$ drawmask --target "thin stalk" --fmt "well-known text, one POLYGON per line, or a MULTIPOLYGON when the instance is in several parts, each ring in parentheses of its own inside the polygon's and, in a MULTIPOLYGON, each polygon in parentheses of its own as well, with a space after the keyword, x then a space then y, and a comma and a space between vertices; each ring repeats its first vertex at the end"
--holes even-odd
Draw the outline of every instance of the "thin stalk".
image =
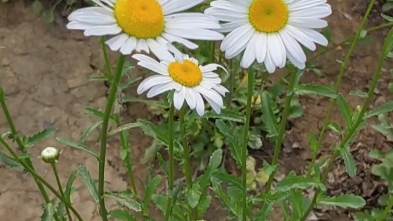
MULTIPOLYGON (((130 147, 127 139, 125 134, 123 133, 129 133, 126 131, 122 131, 120 134, 121 144, 122 142, 122 148, 127 150, 127 154, 125 162, 126 164, 127 170, 129 174, 132 190, 134 195, 137 196, 138 196, 138 194, 135 179, 133 171, 133 162, 130 155, 130 147)), ((115 116, 115 120, 117 127, 121 127, 121 123, 119 115, 118 114, 115 116)))
MULTIPOLYGON (((25 154, 27 153, 26 148, 24 144, 20 138, 17 131, 12 119, 11 115, 6 104, 5 99, 5 94, 4 90, 0 86, 0 105, 3 111, 6 118, 8 124, 11 130, 12 136, 14 141, 15 140, 16 141, 21 152, 25 154)), ((44 187, 40 181, 35 178, 34 179, 35 181, 37 186, 41 193, 46 203, 50 203, 51 201, 44 187)), ((29 167, 33 169, 35 172, 35 169, 32 163, 30 158, 25 158, 27 159, 23 159, 29 167)), ((56 221, 61 221, 56 213, 54 217, 56 221)))
POLYGON ((125 60, 125 56, 121 54, 119 58, 116 72, 110 86, 107 104, 106 107, 103 118, 100 141, 100 147, 99 170, 99 182, 98 186, 99 200, 99 208, 100 214, 103 220, 104 221, 108 221, 107 212, 105 205, 105 201, 103 196, 105 192, 104 189, 104 177, 106 157, 107 134, 108 126, 109 121, 116 98, 117 93, 125 60))
MULTIPOLYGON (((362 20, 359 28, 353 40, 350 48, 341 67, 341 68, 335 87, 335 92, 338 93, 341 86, 342 80, 350 60, 351 55, 352 55, 355 48, 360 37, 360 35, 366 24, 368 19, 369 14, 370 14, 376 0, 371 0, 371 1, 365 14, 365 15, 362 20)), ((331 98, 329 106, 328 111, 321 130, 316 147, 316 150, 314 154, 311 162, 307 172, 307 177, 309 177, 312 171, 324 137, 324 135, 328 127, 335 104, 335 99, 331 98)))
POLYGON ((100 40, 100 41, 102 48, 103 53, 105 62, 105 66, 107 73, 107 75, 109 82, 112 80, 112 74, 111 67, 108 54, 107 52, 105 40, 105 37, 101 37, 100 40))
POLYGON ((227 103, 226 107, 229 109, 231 109, 232 100, 234 91, 235 72, 235 71, 231 70, 233 69, 233 64, 232 60, 228 60, 229 66, 228 64, 229 68, 230 75, 229 78, 229 95, 227 97, 227 103))
POLYGON ((169 188, 169 194, 167 206, 165 216, 165 221, 169 220, 172 204, 173 199, 172 198, 173 191, 174 187, 174 169, 175 171, 174 164, 174 114, 174 109, 173 98, 172 98, 170 107, 169 116, 169 121, 168 130, 169 134, 168 138, 169 142, 169 188))
MULTIPOLYGON (((363 120, 363 118, 368 108, 371 103, 373 94, 376 87, 381 76, 382 70, 383 65, 385 60, 384 55, 386 51, 387 45, 386 40, 383 49, 383 53, 380 58, 378 65, 377 70, 373 77, 371 85, 369 89, 367 98, 363 105, 355 123, 348 131, 338 146, 338 150, 345 148, 345 146, 354 134, 356 133, 359 126, 363 120)), ((339 151, 335 151, 333 155, 330 157, 329 162, 326 169, 323 174, 321 179, 321 183, 326 183, 327 178, 329 173, 333 167, 337 158, 341 155, 339 151)), ((322 190, 317 189, 311 203, 306 212, 300 220, 300 221, 304 221, 315 206, 317 199, 322 190)), ((373 0, 369 5, 373 4, 373 0)))
MULTIPOLYGON (((52 169, 54 173, 56 180, 59 190, 60 193, 63 198, 65 199, 64 193, 60 180, 58 173, 57 166, 56 168, 56 163, 52 162, 54 163, 51 163, 52 169)), ((72 221, 71 215, 68 207, 66 207, 66 211, 68 218, 69 221, 72 221)))
POLYGON ((43 178, 39 175, 37 174, 35 170, 28 165, 23 159, 20 159, 16 152, 12 149, 6 141, 0 135, 0 143, 9 151, 13 158, 21 164, 27 172, 31 174, 35 179, 36 180, 47 187, 57 198, 65 204, 65 206, 69 208, 75 215, 79 221, 83 221, 83 220, 80 215, 71 204, 70 202, 63 197, 62 197, 60 193, 58 193, 56 189, 43 178))
POLYGON ((252 71, 248 71, 248 88, 247 95, 246 116, 246 120, 243 131, 242 148, 241 162, 242 178, 243 191, 242 198, 243 213, 242 214, 243 221, 247 221, 247 172, 246 167, 247 151, 249 132, 250 120, 251 116, 252 98, 254 90, 255 78, 255 74, 257 74, 252 71))
POLYGON ((211 42, 211 63, 214 63, 215 61, 215 54, 216 44, 213 40, 213 42, 211 42))
MULTIPOLYGON (((274 166, 278 164, 278 160, 281 152, 281 147, 286 129, 286 127, 288 120, 289 112, 291 104, 292 99, 294 95, 294 91, 288 91, 289 94, 287 95, 286 99, 283 113, 280 125, 278 136, 276 140, 274 154, 272 162, 273 167, 274 166)), ((269 178, 265 187, 264 192, 265 194, 269 192, 273 181, 274 179, 275 172, 273 172, 269 177, 269 178)), ((288 88, 291 89, 293 88, 296 80, 296 73, 292 73, 290 79, 288 88)))
MULTIPOLYGON (((337 47, 342 46, 347 43, 355 39, 353 38, 355 37, 350 37, 341 42, 330 47, 318 54, 314 56, 309 59, 308 59, 307 63, 311 63, 313 61, 317 58, 327 53, 336 49, 337 47)), ((368 34, 388 27, 393 26, 393 22, 389 22, 381 25, 370 28, 366 30, 368 34)), ((358 30, 362 30, 364 29, 360 29, 358 30)))
MULTIPOLYGON (((180 121, 180 137, 182 138, 183 154, 184 163, 183 168, 185 174, 187 187, 188 190, 191 190, 193 186, 192 178, 191 165, 190 149, 187 137, 184 136, 186 136, 185 129, 185 120, 186 108, 183 107, 180 111, 179 115, 180 121)), ((195 220, 195 211, 191 206, 189 207, 190 213, 190 220, 193 221, 195 220)))

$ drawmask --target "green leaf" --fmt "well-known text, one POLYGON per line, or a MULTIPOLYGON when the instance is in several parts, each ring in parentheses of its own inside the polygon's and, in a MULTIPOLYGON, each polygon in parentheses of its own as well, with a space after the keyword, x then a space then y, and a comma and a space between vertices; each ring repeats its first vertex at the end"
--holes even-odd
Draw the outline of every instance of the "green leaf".
POLYGON ((289 114, 290 114, 289 117, 290 118, 292 119, 301 117, 304 113, 304 109, 301 106, 297 105, 295 106, 290 107, 289 114))
POLYGON ((323 86, 307 84, 302 84, 304 85, 299 85, 296 89, 295 93, 299 95, 310 95, 310 94, 323 96, 331 98, 336 98, 337 94, 330 88, 323 86))
MULTIPOLYGON (((157 208, 163 212, 164 213, 165 213, 168 202, 168 197, 156 194, 155 193, 152 197, 152 199, 154 202, 157 208)), ((184 210, 177 206, 175 206, 175 208, 174 206, 171 214, 170 212, 170 221, 174 221, 187 220, 185 216, 184 210)))
POLYGON ((212 177, 217 179, 218 181, 231 184, 239 188, 243 188, 242 184, 240 179, 232 175, 225 173, 217 171, 210 173, 211 177, 212 177))
POLYGON ((342 130, 340 126, 335 122, 333 122, 329 124, 328 127, 328 128, 334 132, 339 133, 337 134, 341 134, 342 130))
POLYGON ((64 138, 57 137, 56 140, 70 147, 87 152, 88 153, 95 157, 97 159, 99 159, 99 154, 91 150, 86 146, 64 138))
POLYGON ((275 137, 279 136, 278 135, 279 128, 277 122, 277 118, 272 109, 272 105, 271 105, 273 101, 272 101, 270 96, 268 92, 264 91, 262 94, 262 112, 263 112, 262 116, 263 122, 264 122, 266 126, 270 136, 275 137))
POLYGON ((8 167, 12 169, 14 169, 18 171, 23 171, 24 169, 24 167, 16 160, 8 156, 0 151, 0 164, 3 164, 8 167))
POLYGON ((351 128, 352 124, 352 110, 350 106, 346 100, 343 96, 342 94, 338 94, 337 98, 336 99, 338 106, 339 109, 345 121, 347 129, 349 130, 351 128))
POLYGON ((99 200, 99 196, 97 188, 95 183, 86 167, 84 165, 80 165, 78 170, 80 175, 81 175, 82 179, 82 180, 86 186, 96 202, 98 205, 99 200))
MULTIPOLYGON (((93 108, 84 108, 84 112, 93 116, 99 117, 100 118, 104 118, 104 113, 100 111, 93 108)), ((114 121, 114 119, 111 115, 110 119, 113 121, 114 121)))
POLYGON ((202 200, 201 198, 200 202, 197 207, 198 213, 198 217, 203 217, 204 214, 210 206, 212 201, 212 197, 208 195, 209 196, 207 196, 202 200))
POLYGON ((324 197, 318 201, 318 205, 340 207, 345 209, 350 208, 355 209, 359 209, 365 206, 366 204, 366 202, 362 197, 350 194, 348 195, 343 195, 335 197, 324 197))
POLYGON ((90 135, 102 124, 102 120, 99 121, 90 126, 86 131, 81 137, 79 143, 81 144, 85 144, 85 143, 90 135))
POLYGON ((136 218, 131 214, 124 210, 122 210, 116 209, 118 210, 113 210, 109 212, 109 216, 110 216, 115 219, 117 220, 126 221, 136 221, 136 218))
POLYGON ((105 195, 104 193, 104 197, 115 199, 120 205, 127 207, 127 208, 137 212, 139 212, 143 209, 141 209, 141 205, 136 201, 122 194, 121 195, 117 194, 110 193, 106 193, 105 195))
POLYGON ((309 135, 310 147, 311 149, 314 153, 318 151, 318 144, 315 134, 312 132, 310 132, 309 135))
MULTIPOLYGON (((245 115, 241 114, 238 112, 227 110, 222 110, 220 114, 214 113, 216 112, 210 111, 206 112, 202 117, 202 118, 211 119, 209 118, 217 119, 226 120, 234 122, 243 123, 245 122, 245 115)), ((191 117, 190 115, 190 119, 201 119, 201 117, 195 114, 194 113, 191 117)))
POLYGON ((169 171, 164 160, 163 159, 162 155, 158 152, 157 153, 157 157, 159 164, 166 174, 167 176, 169 175, 169 171))
POLYGON ((42 11, 43 7, 43 6, 40 0, 35 0, 35 2, 33 4, 33 8, 34 12, 38 14, 42 11))
POLYGON ((43 206, 43 215, 41 217, 41 221, 53 221, 55 213, 55 207, 53 203, 48 203, 43 206))
POLYGON ((382 159, 384 156, 383 152, 379 150, 371 150, 369 153, 369 157, 375 159, 382 159))
POLYGON ((213 153, 210 157, 209 163, 209 167, 212 169, 214 169, 218 168, 222 161, 223 155, 223 151, 222 149, 218 149, 213 152, 213 153))
POLYGON ((315 179, 310 177, 292 176, 288 176, 276 184, 278 185, 276 187, 278 191, 288 191, 292 189, 303 189, 318 188, 325 192, 326 188, 324 184, 315 179))
POLYGON ((228 140, 230 152, 232 156, 235 160, 238 165, 241 165, 241 151, 239 147, 238 146, 238 141, 233 134, 233 132, 231 129, 223 120, 219 119, 215 121, 215 124, 219 130, 222 135, 228 140))
POLYGON ((365 114, 364 118, 366 119, 383 114, 388 113, 393 111, 393 101, 390 101, 386 103, 376 108, 375 108, 369 112, 365 114))
POLYGON ((368 99, 368 94, 366 92, 358 91, 351 91, 350 90, 349 95, 354 96, 355 96, 366 99, 367 97, 368 99))
POLYGON ((64 194, 65 198, 70 202, 71 202, 72 186, 74 181, 75 181, 78 171, 76 170, 74 170, 71 174, 67 182, 66 187, 64 194))
POLYGON ((160 141, 164 144, 167 145, 169 144, 168 136, 161 131, 158 127, 151 122, 149 121, 138 119, 137 121, 140 125, 140 127, 144 133, 145 134, 159 140, 160 141))
POLYGON ((153 195, 159 186, 161 182, 162 179, 160 175, 158 175, 153 178, 154 179, 149 180, 148 184, 147 185, 145 194, 144 199, 143 209, 144 215, 148 216, 149 207, 152 195, 153 195))
POLYGON ((39 142, 43 141, 55 135, 56 131, 55 129, 51 128, 47 129, 46 129, 36 134, 31 137, 27 138, 27 142, 26 140, 25 145, 27 147, 31 147, 35 144, 39 142))
POLYGON ((51 23, 55 20, 54 19, 53 9, 48 9, 44 11, 42 15, 43 18, 45 22, 50 23, 51 23))
POLYGON ((138 122, 134 123, 129 123, 121 126, 113 130, 108 132, 107 135, 108 137, 120 132, 121 132, 135 128, 140 127, 141 124, 138 122))
POLYGON ((340 148, 340 152, 342 157, 343 157, 345 166, 348 174, 350 177, 354 177, 355 176, 357 171, 356 164, 356 163, 352 155, 349 151, 348 148, 340 148))
POLYGON ((200 185, 198 183, 194 183, 192 187, 192 189, 188 189, 187 192, 187 198, 188 204, 192 207, 190 208, 194 208, 198 205, 201 195, 202 194, 200 185))
POLYGON ((385 42, 383 48, 382 56, 385 58, 387 58, 388 54, 392 51, 393 47, 393 27, 389 32, 385 40, 385 42))

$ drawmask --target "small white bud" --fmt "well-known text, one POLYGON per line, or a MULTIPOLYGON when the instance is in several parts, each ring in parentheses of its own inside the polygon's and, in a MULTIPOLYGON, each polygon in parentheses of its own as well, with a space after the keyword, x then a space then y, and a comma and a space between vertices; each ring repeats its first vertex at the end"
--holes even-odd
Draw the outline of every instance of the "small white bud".
POLYGON ((58 161, 60 154, 60 153, 56 148, 52 147, 47 147, 41 152, 41 156, 42 160, 46 163, 56 163, 58 161))

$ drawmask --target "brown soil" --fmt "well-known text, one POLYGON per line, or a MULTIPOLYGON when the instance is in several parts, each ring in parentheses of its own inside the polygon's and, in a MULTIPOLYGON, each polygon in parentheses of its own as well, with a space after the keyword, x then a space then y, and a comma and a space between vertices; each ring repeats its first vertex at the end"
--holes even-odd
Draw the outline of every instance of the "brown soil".
MULTIPOLYGON (((21 134, 28 136, 51 125, 58 130, 57 136, 74 140, 78 140, 84 131, 98 119, 83 113, 83 107, 105 108, 107 87, 100 83, 87 83, 88 78, 99 75, 97 70, 102 69, 102 57, 97 38, 84 38, 80 32, 70 32, 66 30, 64 18, 56 14, 54 23, 46 24, 34 13, 30 3, 25 3, 20 0, 12 0, 6 4, 0 3, 0 45, 7 48, 0 51, 0 76, 8 98, 8 104, 17 128, 21 134)), ((374 188, 377 183, 370 173, 370 168, 375 162, 367 158, 367 153, 372 149, 388 150, 392 147, 385 138, 370 128, 366 128, 357 139, 352 149, 358 164, 358 177, 350 178, 344 173, 343 163, 338 160, 336 169, 331 174, 329 194, 353 193, 363 195, 368 201, 368 205, 374 204, 377 196, 386 190, 382 187, 374 188), (364 185, 359 188, 359 181, 364 185)), ((0 166, 0 216, 2 220, 25 221, 40 220, 42 199, 32 179, 29 175, 0 166)), ((287 135, 286 143, 299 143, 301 148, 290 153, 283 153, 281 160, 283 173, 295 169, 301 173, 312 157, 308 144, 308 131, 318 134, 322 125, 329 100, 315 97, 304 97, 300 101, 305 108, 305 117, 293 121, 291 133, 287 135)), ((386 31, 372 34, 372 44, 357 49, 342 83, 341 91, 349 101, 352 107, 362 104, 362 99, 348 96, 349 90, 367 90, 377 63, 386 31)), ((338 43, 354 34, 369 2, 353 0, 330 0, 334 13, 328 20, 333 33, 332 44, 338 43)), ((32 154, 39 156, 42 149, 47 146, 55 146, 64 150, 58 166, 61 172, 61 181, 65 184, 71 172, 81 165, 86 165, 95 179, 98 175, 97 161, 85 153, 60 145, 53 138, 31 149, 32 154)), ((123 191, 129 188, 126 172, 120 160, 120 140, 113 139, 108 143, 107 188, 112 191, 123 191)), ((304 82, 326 85, 336 81, 340 66, 336 59, 342 60, 347 50, 345 46, 319 58, 316 62, 325 75, 321 77, 309 72, 303 78, 304 82)), ((89 221, 100 220, 96 205, 81 180, 77 179, 74 186, 78 190, 72 197, 73 203, 84 219, 89 221)), ((141 181, 146 181, 148 166, 140 163, 146 147, 150 146, 151 140, 138 130, 131 132, 132 157, 136 164, 135 174, 141 181)), ((124 111, 123 122, 132 122, 138 118, 148 119, 152 117, 142 104, 132 104, 129 111, 124 111)), ((375 97, 375 105, 392 98, 387 86, 391 78, 386 70, 378 87, 379 91, 375 97)), ((51 183, 56 184, 49 166, 34 157, 33 162, 38 172, 51 183)), ((328 131, 320 158, 328 157, 338 138, 328 131)), ((381 5, 379 2, 368 25, 371 27, 383 23, 379 16, 381 5)), ((348 220, 346 213, 340 215, 335 212, 329 212, 322 214, 327 220, 348 220)), ((207 215, 208 220, 226 220, 214 207, 214 212, 207 215)), ((98 134, 94 134, 87 145, 98 151, 98 134)), ((4 116, 0 113, 0 133, 8 130, 4 116)), ((336 110, 332 119, 341 125, 342 119, 336 110)), ((108 201, 108 209, 116 206, 115 202, 108 201)), ((139 190, 143 191, 143 182, 137 182, 139 190)), ((282 221, 279 215, 271 220, 282 221)), ((271 75, 273 81, 281 75, 271 75)), ((376 124, 375 120, 369 124, 376 124)))

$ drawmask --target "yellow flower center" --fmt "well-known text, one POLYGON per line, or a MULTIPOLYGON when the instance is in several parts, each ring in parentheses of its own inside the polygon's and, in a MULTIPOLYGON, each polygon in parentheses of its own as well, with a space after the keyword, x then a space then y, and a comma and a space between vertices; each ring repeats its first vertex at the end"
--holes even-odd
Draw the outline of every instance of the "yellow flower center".
POLYGON ((257 31, 264 33, 276 33, 280 31, 285 27, 288 22, 289 18, 289 12, 288 7, 283 0, 254 0, 249 9, 249 21, 257 31))
POLYGON ((120 26, 125 33, 138 39, 144 39, 155 38, 161 35, 165 28, 165 22, 163 10, 161 4, 156 0, 120 0, 115 4, 114 11, 115 17, 119 26, 120 26))
POLYGON ((183 64, 182 64, 178 62, 174 62, 169 65, 168 70, 171 78, 176 82, 184 86, 189 87, 194 87, 199 85, 202 80, 202 73, 198 65, 188 60, 184 60, 183 64))

